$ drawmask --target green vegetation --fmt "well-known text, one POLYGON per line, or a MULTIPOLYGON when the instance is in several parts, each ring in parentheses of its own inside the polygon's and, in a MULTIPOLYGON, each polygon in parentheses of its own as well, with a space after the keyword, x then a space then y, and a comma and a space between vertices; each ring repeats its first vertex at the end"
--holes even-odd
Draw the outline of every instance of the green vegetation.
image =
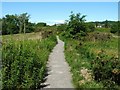
POLYGON ((104 28, 111 28, 113 24, 114 24, 118 21, 112 21, 104 20, 106 21, 103 21, 99 22, 101 21, 91 22, 92 23, 96 26, 94 27, 99 27, 100 26, 104 28))
MULTIPOLYGON (((37 23, 37 24, 29 22, 29 18, 30 16, 26 13, 25 13, 18 15, 7 15, 1 19, 0 18, 0 23, 2 20, 2 31, 3 37, 2 35, 3 40, 2 45, 2 60, 3 66, 2 70, 0 72, 0 76, 1 78, 1 73, 2 71, 2 81, 3 89, 10 88, 14 89, 31 88, 41 88, 41 84, 43 81, 45 74, 46 67, 46 63, 48 59, 48 57, 51 51, 56 44, 56 39, 55 34, 59 35, 61 39, 65 42, 65 56, 68 63, 71 68, 72 75, 74 84, 77 89, 82 88, 112 88, 119 89, 120 87, 120 62, 118 58, 118 37, 115 35, 119 33, 120 23, 115 21, 110 21, 106 20, 102 22, 86 22, 86 18, 85 20, 86 15, 81 15, 80 13, 74 14, 72 11, 70 17, 64 24, 58 25, 48 26, 46 23, 42 22, 37 23), (20 34, 20 33, 24 33, 25 34, 20 34)), ((0 79, 0 83, 1 85, 1 81, 0 79)))
POLYGON ((40 88, 41 83, 43 80, 45 73, 46 67, 46 63, 48 59, 48 57, 51 51, 56 44, 56 38, 55 36, 51 36, 47 38, 40 40, 16 40, 16 41, 12 39, 12 35, 11 37, 6 43, 5 41, 2 47, 2 62, 3 66, 2 71, 2 85, 3 89, 9 89, 7 88, 12 89, 19 88, 17 89, 24 88, 40 88))
MULTIPOLYGON (((59 34, 61 38, 61 39, 65 41, 65 55, 66 59, 69 64, 70 65, 74 84, 77 89, 82 88, 114 88, 119 90, 120 86, 120 81, 119 83, 120 77, 120 65, 118 57, 118 38, 114 38, 110 32, 111 32, 112 25, 111 24, 111 29, 108 25, 108 21, 104 22, 105 23, 104 28, 102 27, 93 27, 94 26, 93 24, 95 23, 87 23, 83 21, 82 24, 78 21, 80 18, 79 16, 76 21, 76 19, 71 19, 64 25, 59 26, 58 29, 59 31, 61 28, 61 32, 59 34), (68 29, 69 25, 68 24, 72 22, 76 23, 68 29), (72 29, 74 33, 74 34, 69 32, 71 31, 72 29), (75 27, 78 29, 74 30, 73 30, 75 27), (78 28, 77 27, 77 26, 83 26, 78 28), (88 29, 92 28, 91 29, 91 30, 88 29), (83 32, 80 31, 83 30, 83 32), (90 26, 92 27, 88 27, 89 26, 90 26), (83 28, 84 26, 84 30, 83 28), (77 34, 77 38, 76 36, 77 34), (67 29, 69 30, 66 30, 67 29), (67 36, 69 37, 66 37, 67 36)), ((78 16, 80 14, 76 14, 76 16, 73 14, 69 17, 71 18, 72 15, 76 17, 78 16)), ((117 30, 118 32, 118 29, 117 30)))
MULTIPOLYGON (((79 38, 81 36, 85 36, 87 31, 87 27, 85 23, 84 24, 85 20, 85 17, 87 16, 83 15, 82 17, 80 13, 76 14, 73 14, 73 12, 71 12, 70 18, 67 23, 67 25, 66 23, 67 27, 64 26, 65 30, 64 28, 64 33, 63 33, 67 39, 68 37, 75 38, 79 38), (67 34, 66 35, 66 33, 67 33, 67 34)), ((59 26, 59 28, 60 28, 60 27, 59 26)))
POLYGON ((37 32, 45 30, 45 31, 49 29, 49 28, 53 28, 51 29, 56 28, 54 26, 50 26, 43 22, 33 23, 32 23, 29 21, 30 15, 26 14, 28 13, 22 13, 24 14, 16 15, 17 14, 13 15, 7 15, 1 19, 0 18, 0 22, 2 25, 1 29, 2 27, 2 35, 16 34, 21 33, 26 33, 37 32))
POLYGON ((120 30, 119 26, 120 28, 120 22, 116 22, 118 23, 113 24, 111 28, 111 31, 109 32, 116 34, 117 32, 117 35, 120 30))
POLYGON ((44 80, 45 75, 46 71, 46 65, 48 58, 49 55, 51 51, 56 44, 57 40, 55 35, 56 31, 57 28, 54 26, 49 26, 45 23, 38 23, 36 24, 29 22, 29 18, 30 16, 26 13, 22 13, 24 14, 16 15, 7 15, 1 19, 0 20, 1 22, 2 20, 2 32, 3 36, 1 36, 0 37, 2 37, 2 43, 1 41, 2 47, 2 65, 3 65, 0 75, 2 71, 2 84, 0 79, 0 83, 3 89, 7 89, 9 88, 13 89, 32 88, 41 88, 41 84, 44 80), (23 33, 25 34, 20 34, 23 33))
POLYGON ((2 89, 2 74, 0 69, 0 89, 2 89))
POLYGON ((40 26, 42 26, 42 27, 47 25, 47 24, 43 22, 40 22, 35 25, 39 27, 40 26))
POLYGON ((64 42, 66 43, 65 46, 65 53, 66 59, 69 64, 71 68, 71 71, 73 75, 72 74, 73 80, 73 84, 76 86, 74 87, 79 89, 80 88, 101 88, 104 86, 100 83, 98 83, 94 81, 92 77, 93 77, 91 69, 91 62, 92 58, 90 57, 91 58, 87 58, 88 56, 87 54, 89 53, 85 51, 87 50, 83 50, 85 49, 83 48, 78 47, 80 42, 78 40, 68 39, 64 42), (83 54, 85 53, 86 55, 83 54), (83 69, 83 73, 82 71, 83 69), (85 69, 85 73, 84 71, 85 69))
POLYGON ((6 15, 6 16, 2 18, 2 33, 3 35, 10 34, 24 33, 33 32, 34 30, 34 23, 29 22, 29 18, 30 16, 26 13, 22 13, 24 14, 16 15, 6 15))
POLYGON ((87 40, 83 42, 83 41, 71 39, 66 39, 62 36, 61 36, 62 38, 65 42, 65 53, 66 59, 69 64, 71 68, 71 72, 73 73, 73 82, 76 88, 116 88, 118 89, 120 84, 119 79, 120 71, 120 65, 118 57, 118 40, 114 38, 109 39, 111 40, 103 41, 98 40, 94 41, 91 41, 87 40), (81 70, 83 70, 86 72, 86 76, 83 75, 85 74, 82 74, 81 70))
POLYGON ((90 64, 92 64, 92 68, 94 76, 94 79, 99 82, 102 82, 105 89, 106 88, 114 88, 119 90, 120 86, 120 76, 119 78, 120 74, 120 62, 118 58, 119 57, 111 56, 108 55, 104 52, 106 51, 100 50, 102 51, 98 53, 98 55, 95 60, 92 60, 94 61, 90 64))
POLYGON ((99 32, 110 33, 110 30, 112 29, 108 28, 95 28, 95 32, 99 32))

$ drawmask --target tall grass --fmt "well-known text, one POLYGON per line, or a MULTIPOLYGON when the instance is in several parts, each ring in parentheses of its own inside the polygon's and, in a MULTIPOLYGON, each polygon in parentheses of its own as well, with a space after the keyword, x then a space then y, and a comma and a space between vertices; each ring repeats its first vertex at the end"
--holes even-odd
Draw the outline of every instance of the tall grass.
POLYGON ((78 48, 79 42, 80 41, 68 39, 66 40, 65 41, 65 55, 66 59, 69 64, 71 68, 71 71, 73 75, 72 76, 72 80, 74 85, 76 89, 89 88, 101 88, 103 87, 101 83, 97 83, 91 78, 92 76, 86 79, 81 73, 82 68, 83 69, 86 69, 91 72, 87 72, 87 74, 89 73, 93 73, 89 70, 91 70, 91 64, 89 59, 81 53, 80 52, 79 50, 81 49, 78 48), (91 79, 90 81, 87 79, 91 79))
POLYGON ((65 41, 65 55, 66 59, 69 64, 71 68, 71 71, 73 75, 73 82, 76 88, 108 88, 112 88, 112 86, 117 89, 119 88, 119 84, 120 84, 118 80, 119 79, 120 71, 120 64, 118 58, 118 39, 114 38, 112 38, 108 40, 104 40, 100 41, 101 40, 92 41, 88 41, 90 40, 83 41, 71 39, 67 39, 62 36, 61 35, 61 39, 65 41), (84 70, 86 72, 86 76, 87 75, 91 74, 92 79, 88 78, 86 80, 85 76, 82 75, 81 70, 84 70), (104 57, 101 57, 98 55, 102 55, 102 53, 104 57), (98 57, 100 57, 101 58, 99 60, 98 57), (101 51, 105 51, 104 53, 101 51), (113 64, 114 66, 111 65, 113 64), (99 76, 98 78, 97 75, 99 76), (104 62, 104 66, 103 64, 104 62), (96 80, 96 76, 97 78, 96 80), (100 78, 100 82, 99 80, 100 78))
POLYGON ((44 77, 46 67, 46 63, 48 59, 48 57, 51 51, 56 44, 56 38, 55 36, 51 36, 47 38, 40 41, 41 40, 17 40, 19 41, 12 39, 4 43, 2 47, 2 65, 3 63, 2 72, 2 88, 5 89, 10 89, 32 88, 40 88, 44 77))
POLYGON ((110 28, 95 28, 95 32, 101 32, 110 33, 110 28))
POLYGON ((89 50, 89 52, 92 52, 97 55, 101 50, 107 51, 106 52, 106 54, 110 56, 112 55, 116 55, 114 56, 118 55, 118 39, 114 38, 109 39, 111 40, 102 41, 98 40, 94 42, 95 41, 88 41, 84 42, 84 46, 83 44, 84 48, 90 49, 89 50))

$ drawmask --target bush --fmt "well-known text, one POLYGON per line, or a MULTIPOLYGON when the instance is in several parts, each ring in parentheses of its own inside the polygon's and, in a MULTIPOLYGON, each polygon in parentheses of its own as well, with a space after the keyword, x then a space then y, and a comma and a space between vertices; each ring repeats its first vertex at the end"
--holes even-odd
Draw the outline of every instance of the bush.
POLYGON ((65 32, 67 29, 67 25, 65 24, 61 24, 61 25, 57 27, 57 34, 59 34, 65 32))
MULTIPOLYGON (((91 70, 91 65, 90 63, 91 61, 93 56, 90 52, 89 54, 87 49, 83 47, 84 46, 83 42, 79 41, 80 40, 75 40, 70 38, 68 39, 69 38, 66 39, 65 37, 61 36, 61 39, 65 41, 65 56, 66 60, 68 63, 70 67, 72 75, 72 81, 76 89, 81 90, 79 89, 94 88, 102 88, 102 84, 98 83, 94 82, 96 81, 91 80, 91 77, 90 78, 89 80, 91 81, 86 80, 85 77, 82 76, 81 71, 83 68, 87 69, 91 73, 90 68, 91 70), (83 83, 81 82, 82 80, 83 82, 83 83), (90 58, 91 60, 89 60, 90 58), (87 50, 87 53, 86 51, 87 50)), ((88 75, 87 73, 86 77, 88 75)), ((91 76, 93 75, 89 75, 91 76)))
POLYGON ((47 24, 43 22, 40 22, 36 24, 36 26, 41 27, 47 26, 47 24))
POLYGON ((91 32, 95 31, 95 25, 92 23, 88 23, 87 25, 88 29, 87 32, 91 32))
POLYGON ((110 40, 112 36, 110 35, 112 34, 100 32, 95 32, 93 33, 89 33, 88 36, 85 37, 85 40, 90 41, 95 41, 93 42, 98 41, 106 41, 110 40))
POLYGON ((2 85, 3 89, 7 89, 9 88, 13 89, 30 88, 40 88, 40 86, 43 80, 45 72, 46 67, 46 63, 48 59, 49 54, 53 47, 55 46, 56 42, 56 38, 57 37, 54 36, 50 37, 41 41, 39 40, 34 40, 16 41, 12 40, 8 42, 5 43, 2 48, 2 62, 3 66, 2 71, 2 81, 3 81, 2 85))
POLYGON ((119 29, 118 31, 118 23, 116 23, 112 25, 110 32, 116 34, 114 33, 118 33, 119 29))
POLYGON ((110 57, 105 54, 105 51, 102 50, 98 55, 94 61, 93 59, 92 66, 93 71, 95 78, 93 78, 99 82, 101 82, 106 86, 104 87, 113 88, 114 86, 114 89, 116 85, 120 85, 120 80, 119 82, 120 78, 120 63, 118 58, 114 57, 110 57))

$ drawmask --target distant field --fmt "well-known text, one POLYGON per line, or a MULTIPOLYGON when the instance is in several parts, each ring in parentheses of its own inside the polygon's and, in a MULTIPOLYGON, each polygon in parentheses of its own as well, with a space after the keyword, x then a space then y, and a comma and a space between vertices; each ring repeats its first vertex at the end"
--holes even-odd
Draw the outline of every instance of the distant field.
POLYGON ((95 32, 101 32, 110 33, 110 28, 96 28, 95 32))
POLYGON ((10 40, 11 38, 15 40, 21 40, 34 39, 42 39, 41 34, 41 32, 33 33, 35 32, 32 33, 20 34, 6 35, 2 35, 2 39, 4 43, 4 39, 6 42, 6 40, 10 40))

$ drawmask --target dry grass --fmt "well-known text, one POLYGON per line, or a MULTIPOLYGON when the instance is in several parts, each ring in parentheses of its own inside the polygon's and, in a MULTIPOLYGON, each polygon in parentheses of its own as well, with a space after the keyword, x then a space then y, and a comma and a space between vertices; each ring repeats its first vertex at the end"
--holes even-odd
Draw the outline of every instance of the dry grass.
POLYGON ((40 39, 41 40, 42 39, 41 32, 33 33, 35 32, 32 33, 20 34, 6 35, 1 36, 3 42, 5 42, 12 39, 15 40, 28 40, 31 39, 29 40, 33 39, 32 40, 36 39, 40 39))

